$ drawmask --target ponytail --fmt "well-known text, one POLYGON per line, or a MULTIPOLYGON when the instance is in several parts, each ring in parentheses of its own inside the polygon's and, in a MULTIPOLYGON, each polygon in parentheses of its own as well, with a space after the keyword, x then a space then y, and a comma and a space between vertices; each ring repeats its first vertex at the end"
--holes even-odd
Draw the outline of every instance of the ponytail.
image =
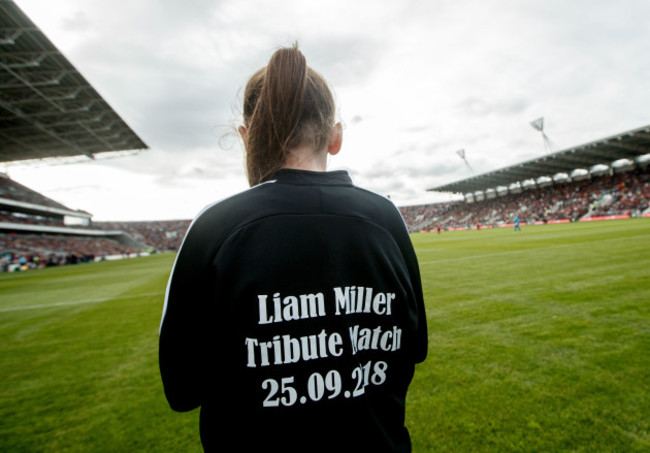
POLYGON ((283 167, 292 149, 301 145, 311 146, 315 150, 320 150, 327 142, 332 125, 333 127, 335 109, 332 94, 321 76, 307 66, 305 56, 295 47, 280 49, 273 54, 267 66, 256 72, 248 82, 244 95, 244 123, 247 129, 246 164, 249 183, 252 186, 270 179, 276 171, 283 167))

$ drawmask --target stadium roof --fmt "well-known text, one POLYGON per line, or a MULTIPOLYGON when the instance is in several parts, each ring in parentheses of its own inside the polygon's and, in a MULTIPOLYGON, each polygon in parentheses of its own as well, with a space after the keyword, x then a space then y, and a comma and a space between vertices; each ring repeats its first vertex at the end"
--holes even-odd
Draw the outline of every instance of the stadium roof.
POLYGON ((498 187, 508 187, 513 184, 531 179, 535 180, 543 176, 552 177, 559 173, 570 173, 577 169, 583 169, 587 170, 596 165, 601 164, 610 166, 614 162, 621 159, 633 160, 639 156, 650 153, 650 125, 613 136, 557 152, 544 155, 534 159, 455 182, 427 189, 429 191, 458 193, 463 194, 472 193, 498 187))
POLYGON ((92 158, 95 153, 148 149, 147 145, 141 140, 62 54, 16 5, 12 0, 0 0, 0 162, 86 155, 92 158))

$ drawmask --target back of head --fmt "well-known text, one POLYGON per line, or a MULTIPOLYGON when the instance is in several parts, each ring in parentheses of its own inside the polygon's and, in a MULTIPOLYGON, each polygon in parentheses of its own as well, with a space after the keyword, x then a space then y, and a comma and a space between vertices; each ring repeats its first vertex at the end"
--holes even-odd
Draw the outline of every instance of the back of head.
POLYGON ((299 146, 306 146, 317 152, 323 149, 328 141, 335 118, 335 107, 333 97, 324 79, 316 72, 307 66, 305 57, 296 46, 277 50, 272 56, 267 66, 256 72, 247 83, 244 95, 244 124, 247 130, 245 139, 247 172, 250 185, 255 185, 267 180, 285 164, 291 150, 299 146))

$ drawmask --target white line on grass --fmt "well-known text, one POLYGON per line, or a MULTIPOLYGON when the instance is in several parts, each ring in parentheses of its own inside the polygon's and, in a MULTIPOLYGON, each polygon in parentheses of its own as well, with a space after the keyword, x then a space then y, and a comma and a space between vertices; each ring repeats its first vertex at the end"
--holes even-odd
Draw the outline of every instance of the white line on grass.
POLYGON ((536 249, 528 249, 526 250, 520 250, 501 252, 488 254, 467 256, 454 258, 420 262, 419 265, 432 264, 461 261, 479 259, 484 258, 488 258, 497 256, 501 256, 528 252, 532 250, 538 250, 536 249))
POLYGON ((2 308, 0 312, 6 312, 26 310, 55 307, 76 305, 97 303, 101 303, 110 301, 131 299, 141 297, 155 296, 165 294, 162 292, 154 292, 150 293, 146 293, 128 296, 113 297, 111 298, 95 299, 75 301, 65 302, 60 302, 48 304, 43 304, 27 306, 2 308))

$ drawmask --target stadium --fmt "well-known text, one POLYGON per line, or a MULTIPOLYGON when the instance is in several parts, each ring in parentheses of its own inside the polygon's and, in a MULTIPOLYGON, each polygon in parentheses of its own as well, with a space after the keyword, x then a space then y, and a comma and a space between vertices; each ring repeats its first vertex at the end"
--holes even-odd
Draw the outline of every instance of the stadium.
MULTIPOLYGON (((407 416, 415 451, 649 451, 650 445, 647 382, 649 377, 650 179, 650 128, 650 124, 495 170, 434 187, 430 191, 463 195, 463 200, 400 207, 420 258, 429 318, 431 357, 416 373, 407 416), (512 239, 515 217, 523 228, 512 239)), ((3 451, 198 451, 197 418, 184 418, 167 410, 157 374, 156 335, 167 276, 191 219, 141 222, 94 222, 91 210, 74 210, 0 173, 0 285, 2 321, 2 420, 0 447, 3 451)), ((0 3, 0 115, 0 162, 32 161, 53 162, 68 157, 147 151, 147 145, 13 2, 0 3)))

